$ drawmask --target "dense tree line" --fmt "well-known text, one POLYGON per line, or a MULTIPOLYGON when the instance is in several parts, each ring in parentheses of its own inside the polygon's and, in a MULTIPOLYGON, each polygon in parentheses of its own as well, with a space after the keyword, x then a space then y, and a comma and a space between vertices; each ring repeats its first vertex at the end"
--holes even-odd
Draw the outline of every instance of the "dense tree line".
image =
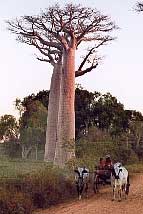
MULTIPOLYGON (((98 132, 93 135, 97 136, 93 139, 96 141, 96 137, 99 140, 98 136, 100 131, 101 138, 105 139, 104 138, 105 131, 112 139, 116 139, 123 138, 124 142, 128 141, 139 154, 141 146, 143 143, 143 117, 141 113, 136 111, 130 110, 125 110, 123 105, 118 101, 116 97, 112 96, 110 93, 102 94, 98 92, 90 92, 78 85, 75 90, 75 114, 76 140, 87 136, 90 141, 92 139, 89 131, 91 127, 96 127, 93 132, 98 132)), ((21 101, 18 98, 15 103, 16 107, 20 114, 19 123, 12 115, 5 115, 1 117, 0 122, 1 131, 0 134, 1 139, 9 141, 16 141, 20 143, 22 150, 22 157, 27 158, 33 148, 35 151, 35 156, 37 159, 37 151, 39 147, 44 148, 46 137, 47 116, 49 96, 49 91, 43 90, 36 94, 32 94, 26 97, 21 101)))
MULTIPOLYGON (((89 127, 94 126, 100 129, 108 132, 111 136, 115 137, 127 132, 132 129, 133 123, 137 123, 138 120, 142 124, 143 118, 141 113, 136 111, 130 110, 125 110, 123 105, 118 101, 116 97, 112 96, 110 93, 102 94, 98 92, 90 92, 78 86, 75 91, 75 112, 76 118, 75 122, 76 132, 76 139, 82 135, 88 132, 89 127)), ((48 101, 49 91, 41 91, 36 95, 32 94, 24 98, 21 104, 25 109, 25 110, 21 119, 23 120, 22 125, 23 129, 28 122, 28 118, 24 120, 22 119, 30 117, 30 111, 33 111, 31 105, 33 102, 37 101, 41 102, 48 111, 48 101)))

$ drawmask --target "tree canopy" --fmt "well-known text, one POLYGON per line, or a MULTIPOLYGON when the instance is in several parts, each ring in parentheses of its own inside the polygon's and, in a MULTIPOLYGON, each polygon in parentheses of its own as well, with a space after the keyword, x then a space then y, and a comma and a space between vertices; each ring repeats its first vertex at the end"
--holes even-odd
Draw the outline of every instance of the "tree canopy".
POLYGON ((63 7, 61 7, 57 4, 48 8, 39 15, 29 16, 24 16, 18 19, 10 21, 7 21, 8 25, 8 29, 17 36, 17 40, 28 45, 33 46, 40 52, 40 56, 36 56, 38 60, 46 62, 53 64, 57 61, 63 52, 63 49, 67 49, 71 46, 74 40, 76 48, 83 42, 87 42, 89 46, 89 42, 94 41, 93 47, 90 48, 84 59, 78 69, 75 73, 76 76, 80 76, 85 73, 89 72, 98 65, 98 60, 97 53, 94 51, 101 46, 114 39, 110 34, 111 31, 118 27, 110 19, 107 15, 103 15, 96 9, 91 8, 87 7, 82 7, 81 5, 67 4, 63 7), (83 67, 87 61, 91 64, 85 70, 83 67), (94 55, 94 57, 89 59, 90 55, 94 55))
POLYGON ((4 141, 6 141, 17 140, 19 133, 19 128, 16 118, 12 115, 8 115, 6 114, 0 117, 0 139, 4 141))
MULTIPOLYGON (((95 126, 100 129, 108 131, 113 136, 117 136, 127 131, 130 127, 131 121, 142 121, 143 117, 141 113, 133 110, 125 110, 123 104, 122 104, 118 101, 116 97, 112 96, 110 93, 102 94, 100 92, 94 91, 96 92, 91 92, 85 89, 84 89, 79 85, 78 85, 75 90, 75 112, 76 118, 75 122, 76 130, 76 138, 78 138, 80 134, 80 132, 84 132, 86 128, 88 128, 92 126, 95 126)), ((33 94, 26 97, 21 102, 24 108, 25 108, 25 112, 22 117, 22 121, 23 126, 27 127, 27 120, 29 121, 29 119, 24 119, 25 118, 30 118, 33 111, 33 107, 30 106, 36 101, 41 102, 45 107, 46 109, 48 105, 48 99, 49 91, 45 91, 43 90, 36 94, 37 95, 33 94), (39 99, 39 95, 40 93, 40 97, 39 99)))

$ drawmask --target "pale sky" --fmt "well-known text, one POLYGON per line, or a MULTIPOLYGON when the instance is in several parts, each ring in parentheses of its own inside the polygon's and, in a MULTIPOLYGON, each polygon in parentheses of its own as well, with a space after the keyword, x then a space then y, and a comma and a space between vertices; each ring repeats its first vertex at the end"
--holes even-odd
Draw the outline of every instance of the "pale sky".
MULTIPOLYGON (((102 13, 110 16, 120 28, 120 30, 116 30, 115 35, 117 36, 117 40, 105 47, 100 49, 100 55, 106 56, 101 65, 90 73, 75 80, 77 83, 81 83, 82 86, 88 90, 94 91, 98 91, 102 93, 110 92, 112 95, 116 96, 119 101, 124 104, 125 109, 132 109, 143 112, 143 59, 142 61, 143 53, 143 14, 139 14, 132 10, 137 0, 80 0, 71 2, 76 3, 80 3, 84 6, 94 7, 101 11, 102 13)), ((6 30, 5 20, 26 15, 36 14, 40 13, 40 10, 45 8, 52 4, 53 5, 54 0, 1 0, 0 11, 0 57, 1 63, 0 80, 0 116, 4 114, 11 114, 16 115, 16 112, 14 108, 14 102, 17 97, 21 99, 33 93, 37 93, 41 90, 48 90, 50 86, 50 80, 52 72, 52 67, 47 64, 49 63, 44 63, 37 61, 34 55, 36 52, 33 48, 17 42, 14 35, 10 34, 10 32, 6 30)), ((63 4, 71 1, 66 0, 64 1, 55 1, 63 4)))

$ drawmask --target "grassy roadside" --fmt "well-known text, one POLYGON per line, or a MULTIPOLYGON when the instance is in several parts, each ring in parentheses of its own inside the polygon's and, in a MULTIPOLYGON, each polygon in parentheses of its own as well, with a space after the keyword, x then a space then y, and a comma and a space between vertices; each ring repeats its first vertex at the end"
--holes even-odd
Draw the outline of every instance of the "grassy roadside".
POLYGON ((69 171, 55 167, 46 163, 34 161, 35 162, 28 161, 24 161, 17 160, 13 161, 0 161, 0 203, 0 213, 9 214, 31 214, 34 208, 46 208, 52 205, 58 204, 65 201, 69 198, 69 199, 74 198, 75 194, 75 187, 69 171))
MULTIPOLYGON (((73 183, 74 178, 72 172, 64 169, 62 170, 58 168, 48 164, 44 162, 30 161, 20 161, 22 160, 8 161, 0 160, 0 210, 3 210, 3 213, 8 214, 8 213, 13 214, 17 213, 20 214, 31 214, 33 209, 38 208, 46 208, 56 204, 62 203, 68 200, 70 200, 76 197, 75 185, 73 183)), ((126 167, 131 175, 131 176, 137 173, 143 173, 143 163, 138 163, 136 164, 132 164, 126 165, 126 167)))
POLYGON ((140 163, 131 164, 126 166, 126 167, 128 170, 130 174, 139 173, 143 173, 143 163, 140 162, 140 163))
POLYGON ((0 160, 0 179, 3 178, 17 178, 27 174, 32 174, 37 172, 41 169, 45 169, 44 168, 50 166, 49 164, 42 161, 24 161, 20 159, 17 159, 13 160, 0 160))

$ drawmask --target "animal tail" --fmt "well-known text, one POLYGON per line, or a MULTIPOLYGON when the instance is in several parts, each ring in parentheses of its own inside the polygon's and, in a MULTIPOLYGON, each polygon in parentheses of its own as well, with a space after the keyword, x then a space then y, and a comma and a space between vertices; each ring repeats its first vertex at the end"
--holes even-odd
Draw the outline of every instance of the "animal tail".
POLYGON ((128 174, 127 181, 126 192, 127 196, 129 194, 130 182, 129 183, 130 178, 129 180, 129 176, 128 174))

